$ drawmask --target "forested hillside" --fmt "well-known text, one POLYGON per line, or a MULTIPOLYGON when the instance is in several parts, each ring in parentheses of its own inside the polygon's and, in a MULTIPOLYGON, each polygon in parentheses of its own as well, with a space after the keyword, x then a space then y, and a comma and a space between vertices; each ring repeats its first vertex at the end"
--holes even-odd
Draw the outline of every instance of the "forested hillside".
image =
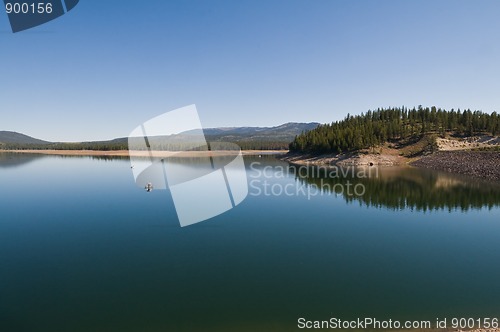
POLYGON ((447 111, 443 109, 434 107, 420 107, 409 109, 405 107, 380 109, 355 116, 348 115, 344 120, 322 125, 311 131, 298 135, 289 146, 290 150, 296 152, 321 153, 340 153, 375 147, 389 141, 421 136, 432 133, 444 136, 448 133, 467 136, 471 136, 479 134, 490 134, 494 136, 500 134, 500 116, 495 112, 489 114, 479 111, 463 110, 453 110, 447 111))

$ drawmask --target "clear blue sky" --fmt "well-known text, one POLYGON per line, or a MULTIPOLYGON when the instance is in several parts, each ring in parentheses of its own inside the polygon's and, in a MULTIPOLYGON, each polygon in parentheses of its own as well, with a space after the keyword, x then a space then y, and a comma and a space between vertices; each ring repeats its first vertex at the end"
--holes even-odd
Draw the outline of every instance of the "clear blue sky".
POLYGON ((47 140, 72 141, 103 139, 125 136, 140 123, 164 112, 193 103, 197 105, 204 127, 229 126, 269 126, 291 121, 310 122, 329 122, 343 118, 347 113, 358 114, 369 109, 386 106, 416 105, 479 109, 489 112, 500 109, 500 1, 355 1, 351 0, 249 1, 82 0, 75 9, 62 17, 42 26, 15 34, 11 34, 6 13, 0 13, 0 130, 14 130, 47 140))

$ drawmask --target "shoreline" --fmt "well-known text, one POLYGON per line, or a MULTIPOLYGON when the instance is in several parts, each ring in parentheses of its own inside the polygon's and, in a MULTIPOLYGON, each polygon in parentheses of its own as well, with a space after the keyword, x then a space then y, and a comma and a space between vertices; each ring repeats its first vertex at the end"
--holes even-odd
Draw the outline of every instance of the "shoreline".
MULTIPOLYGON (((391 153, 383 153, 379 154, 355 152, 344 154, 323 154, 319 155, 307 154, 294 154, 284 150, 241 150, 243 156, 272 155, 277 157, 281 160, 297 166, 338 166, 342 167, 363 166, 384 166, 413 167, 429 169, 474 177, 489 180, 500 181, 500 152, 492 151, 472 151, 468 150, 438 151, 434 153, 422 156, 410 158, 391 153)), ((91 150, 0 150, 0 154, 4 153, 72 156, 118 157, 131 157, 128 150, 105 151, 91 150)), ((134 151, 132 156, 139 157, 147 157, 166 158, 170 157, 181 158, 191 158, 213 156, 230 156, 236 154, 240 151, 182 151, 178 152, 166 151, 140 151, 134 151)))
POLYGON ((293 165, 302 166, 338 166, 342 167, 375 166, 389 167, 393 166, 402 167, 414 167, 428 169, 469 176, 475 178, 500 182, 500 152, 496 151, 483 151, 455 150, 453 151, 439 151, 429 154, 417 157, 405 157, 389 153, 375 154, 355 152, 346 154, 325 154, 321 155, 295 154, 287 154, 280 158, 280 159, 293 165))
MULTIPOLYGON (((131 154, 130 154, 128 150, 102 151, 96 150, 0 150, 0 153, 10 153, 31 154, 54 155, 77 156, 98 156, 121 157, 129 157, 130 155, 137 157, 185 157, 185 158, 192 157, 221 156, 237 154, 239 151, 191 151, 151 151, 151 155, 149 151, 135 151, 131 154)), ((285 150, 241 150, 243 155, 279 155, 289 153, 285 150)))
POLYGON ((500 152, 488 151, 439 151, 430 155, 424 156, 408 164, 412 166, 458 174, 489 180, 500 182, 500 152))
POLYGON ((306 165, 329 166, 339 166, 343 167, 354 166, 403 166, 414 160, 414 159, 407 158, 393 154, 373 154, 369 153, 351 152, 353 153, 339 154, 322 154, 318 155, 308 154, 287 154, 279 159, 297 165, 306 165))
POLYGON ((464 138, 450 136, 450 135, 437 137, 432 135, 423 136, 410 140, 391 141, 378 146, 350 152, 325 154, 289 153, 279 159, 294 165, 338 166, 342 167, 363 166, 402 166, 423 168, 463 175, 489 180, 500 181, 500 137, 483 134, 464 138))

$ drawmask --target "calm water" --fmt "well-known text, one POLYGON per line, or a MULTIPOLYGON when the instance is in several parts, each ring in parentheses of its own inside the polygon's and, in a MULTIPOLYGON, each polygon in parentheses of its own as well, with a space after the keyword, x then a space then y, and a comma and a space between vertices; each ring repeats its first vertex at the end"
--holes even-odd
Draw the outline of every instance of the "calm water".
POLYGON ((87 157, 36 156, 0 154, 0 331, 280 331, 296 330, 299 316, 313 320, 365 317, 433 320, 438 317, 500 317, 500 186, 447 174, 411 169, 381 169, 376 179, 324 179, 296 174, 283 163, 272 158, 246 158, 251 186, 248 198, 233 210, 206 222, 183 228, 179 226, 169 192, 156 190, 149 194, 134 185, 128 159, 98 159, 87 157), (317 185, 328 183, 334 192, 325 189, 311 198, 297 192, 291 195, 256 195, 258 189, 264 190, 264 181, 274 189, 285 186, 315 189, 317 185), (366 192, 360 197, 340 193, 335 184, 345 185, 347 181, 363 184, 366 192))

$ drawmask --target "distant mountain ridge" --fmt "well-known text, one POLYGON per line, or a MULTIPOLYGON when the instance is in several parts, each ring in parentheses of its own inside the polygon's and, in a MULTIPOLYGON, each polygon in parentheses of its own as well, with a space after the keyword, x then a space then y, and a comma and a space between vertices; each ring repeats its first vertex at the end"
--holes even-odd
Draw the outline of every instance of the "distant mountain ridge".
POLYGON ((265 140, 284 141, 291 142, 296 136, 301 134, 301 133, 309 131, 318 127, 319 123, 297 123, 292 122, 273 127, 236 127, 210 128, 204 129, 204 133, 208 140, 209 139, 223 141, 223 140, 232 141, 248 140, 253 141, 265 140))
MULTIPOLYGON (((296 136, 309 131, 318 127, 319 123, 299 123, 291 122, 273 127, 233 127, 211 128, 204 129, 204 133, 206 137, 207 141, 232 142, 239 144, 242 149, 287 149, 289 144, 296 136)), ((127 149, 128 137, 123 137, 105 141, 91 141, 76 143, 50 142, 34 138, 20 133, 9 131, 0 131, 0 148, 13 149, 53 149, 90 150, 94 149, 101 150, 122 150, 127 149)))
POLYGON ((0 131, 0 144, 2 143, 17 144, 48 144, 51 142, 49 142, 34 138, 30 136, 15 132, 9 131, 0 131))

